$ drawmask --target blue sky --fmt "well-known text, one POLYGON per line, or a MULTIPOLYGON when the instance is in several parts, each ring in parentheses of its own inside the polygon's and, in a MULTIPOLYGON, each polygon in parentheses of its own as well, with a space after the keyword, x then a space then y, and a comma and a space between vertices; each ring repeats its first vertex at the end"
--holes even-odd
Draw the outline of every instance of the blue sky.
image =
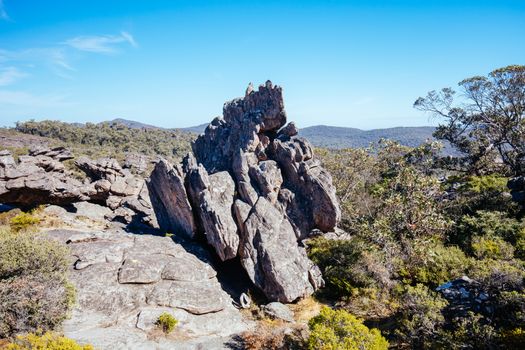
POLYGON ((364 128, 427 125, 436 123, 411 107, 414 100, 430 90, 455 85, 464 78, 487 73, 496 68, 511 64, 525 64, 525 0, 465 1, 285 1, 175 1, 142 1, 0 0, 0 125, 12 125, 16 120, 47 119, 81 122, 125 118, 166 127, 185 127, 204 123, 221 114, 223 102, 242 95, 248 83, 261 84, 268 79, 283 87, 289 119, 296 121, 299 127, 320 124, 364 128))

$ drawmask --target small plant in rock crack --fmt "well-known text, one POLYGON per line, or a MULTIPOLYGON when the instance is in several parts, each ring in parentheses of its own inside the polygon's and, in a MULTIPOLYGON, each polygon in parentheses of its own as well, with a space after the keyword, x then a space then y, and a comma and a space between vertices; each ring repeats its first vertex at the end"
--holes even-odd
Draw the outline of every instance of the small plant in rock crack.
POLYGON ((164 333, 167 334, 171 333, 174 329, 177 324, 178 324, 178 320, 170 314, 166 312, 165 312, 161 314, 157 320, 156 325, 163 330, 164 333))

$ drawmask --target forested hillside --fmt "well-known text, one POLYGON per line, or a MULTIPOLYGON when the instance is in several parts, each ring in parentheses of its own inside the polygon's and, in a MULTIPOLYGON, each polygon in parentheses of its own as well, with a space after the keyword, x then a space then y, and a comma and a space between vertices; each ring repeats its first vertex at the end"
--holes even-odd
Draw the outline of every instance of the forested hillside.
POLYGON ((190 143, 194 138, 193 134, 175 130, 167 130, 154 127, 131 127, 117 122, 96 124, 90 123, 77 125, 58 121, 47 121, 38 122, 34 121, 20 122, 16 124, 16 131, 26 134, 42 136, 54 140, 71 148, 79 155, 84 154, 95 157, 106 156, 111 156, 121 160, 124 153, 134 152, 154 157, 161 156, 170 159, 178 159, 187 153, 190 149, 190 143))
POLYGON ((300 135, 308 139, 316 146, 341 149, 344 148, 357 148, 368 147, 371 143, 375 143, 381 139, 388 139, 396 141, 405 146, 416 147, 427 141, 434 139, 432 135, 436 128, 430 126, 418 127, 398 127, 382 129, 364 130, 353 128, 339 127, 320 125, 299 129, 300 135))

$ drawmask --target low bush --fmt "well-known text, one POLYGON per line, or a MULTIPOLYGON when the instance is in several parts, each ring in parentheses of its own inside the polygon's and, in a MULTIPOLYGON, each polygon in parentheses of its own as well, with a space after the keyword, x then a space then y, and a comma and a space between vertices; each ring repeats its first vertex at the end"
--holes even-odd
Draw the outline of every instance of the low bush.
POLYGON ((440 338, 438 342, 438 348, 444 348, 456 350, 469 349, 498 349, 499 338, 497 332, 488 319, 481 315, 473 312, 469 312, 465 315, 454 319, 451 326, 451 330, 444 330, 440 332, 440 338))
POLYGON ((172 332, 177 324, 178 324, 178 320, 173 316, 167 312, 163 312, 159 317, 156 323, 163 331, 164 333, 168 334, 172 332))
POLYGON ((15 277, 32 275, 45 277, 60 276, 65 276, 68 268, 69 255, 67 247, 55 241, 39 238, 37 235, 29 233, 8 233, 0 236, 0 280, 3 280, 15 277))
POLYGON ((460 219, 456 228, 450 237, 451 241, 458 244, 467 252, 472 253, 472 244, 475 237, 498 237, 509 243, 514 244, 522 237, 525 237, 524 227, 522 222, 513 217, 509 217, 507 213, 496 211, 487 211, 481 210, 472 215, 465 215, 460 219))
POLYGON ((6 350, 93 350, 93 345, 80 345, 73 340, 50 332, 47 332, 43 334, 38 334, 32 333, 22 336, 18 336, 15 341, 7 345, 6 350))
POLYGON ((0 236, 0 338, 8 337, 21 332, 32 332, 40 329, 45 331, 54 329, 65 319, 74 301, 74 288, 67 282, 67 274, 69 254, 67 248, 57 242, 39 238, 35 235, 27 232, 23 233, 6 232, 0 236))
POLYGON ((330 240, 320 237, 308 242, 309 250, 309 256, 321 269, 329 291, 333 294, 339 297, 348 297, 356 294, 359 288, 389 287, 391 282, 388 269, 384 266, 379 252, 374 249, 357 238, 350 240, 330 240))
POLYGON ((519 327, 503 332, 500 336, 500 340, 504 348, 509 349, 525 349, 525 330, 519 327))
POLYGON ((23 212, 21 210, 17 208, 17 209, 8 210, 8 211, 0 213, 0 226, 4 226, 7 228, 9 228, 11 219, 23 212))
POLYGON ((308 348, 311 350, 331 350, 335 349, 350 350, 380 350, 388 348, 388 342, 377 329, 370 329, 364 325, 361 321, 351 314, 343 310, 333 310, 327 307, 323 307, 319 315, 312 318, 309 322, 309 326, 311 333, 308 340, 308 348))
POLYGON ((513 258, 514 253, 514 249, 512 245, 506 242, 500 237, 497 236, 493 237, 486 235, 480 236, 473 237, 471 245, 472 252, 475 257, 479 259, 501 259, 508 260, 513 258))
POLYGON ((465 274, 471 262, 471 258, 467 257, 462 250, 455 246, 445 246, 441 243, 437 242, 429 244, 416 241, 412 246, 407 261, 399 261, 398 273, 405 283, 410 284, 415 284, 420 283, 434 287, 436 287, 447 281, 457 278, 465 274))
POLYGON ((445 318, 442 311, 448 302, 427 287, 421 284, 415 286, 405 286, 400 289, 400 294, 399 301, 400 305, 397 320, 397 328, 395 331, 395 336, 400 344, 409 345, 409 347, 418 349, 429 348, 440 339, 439 330, 445 323, 445 318))
POLYGON ((19 232, 25 230, 26 230, 31 227, 38 224, 40 221, 40 219, 31 213, 22 212, 11 219, 9 223, 11 229, 15 232, 19 232))

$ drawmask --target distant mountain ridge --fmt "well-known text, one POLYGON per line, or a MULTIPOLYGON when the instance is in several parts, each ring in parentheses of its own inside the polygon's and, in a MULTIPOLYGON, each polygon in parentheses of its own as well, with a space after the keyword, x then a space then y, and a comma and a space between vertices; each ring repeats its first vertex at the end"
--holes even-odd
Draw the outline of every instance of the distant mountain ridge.
POLYGON ((356 148, 367 147, 371 143, 379 141, 381 139, 389 139, 394 140, 405 146, 415 147, 430 140, 434 140, 432 134, 435 130, 435 127, 428 126, 414 127, 398 127, 368 130, 363 130, 355 128, 320 125, 313 126, 299 129, 299 135, 306 138, 313 144, 319 147, 338 148, 356 148))
POLYGON ((124 125, 132 129, 167 129, 165 128, 164 128, 136 121, 121 118, 117 118, 109 121, 100 122, 103 123, 108 123, 112 124, 115 123, 124 125))
POLYGON ((208 123, 203 124, 184 128, 165 128, 144 123, 136 121, 121 118, 117 118, 109 121, 100 122, 103 123, 111 123, 109 124, 116 123, 121 124, 133 129, 152 129, 175 130, 180 130, 194 133, 199 134, 203 132, 206 127, 207 127, 208 123))
MULTIPOLYGON (((431 126, 407 127, 397 127, 366 130, 348 127, 341 127, 322 125, 316 125, 299 129, 299 136, 307 138, 314 146, 330 148, 360 148, 367 147, 372 143, 379 141, 381 139, 389 139, 394 140, 405 146, 415 147, 430 140, 434 140, 432 135, 436 128, 431 126)), ((153 128, 169 130, 175 130, 155 126, 139 122, 121 118, 117 118, 107 122, 110 123, 117 123, 125 125, 131 128, 153 128)), ((208 124, 206 123, 190 127, 176 129, 197 134, 203 133, 208 124)))

